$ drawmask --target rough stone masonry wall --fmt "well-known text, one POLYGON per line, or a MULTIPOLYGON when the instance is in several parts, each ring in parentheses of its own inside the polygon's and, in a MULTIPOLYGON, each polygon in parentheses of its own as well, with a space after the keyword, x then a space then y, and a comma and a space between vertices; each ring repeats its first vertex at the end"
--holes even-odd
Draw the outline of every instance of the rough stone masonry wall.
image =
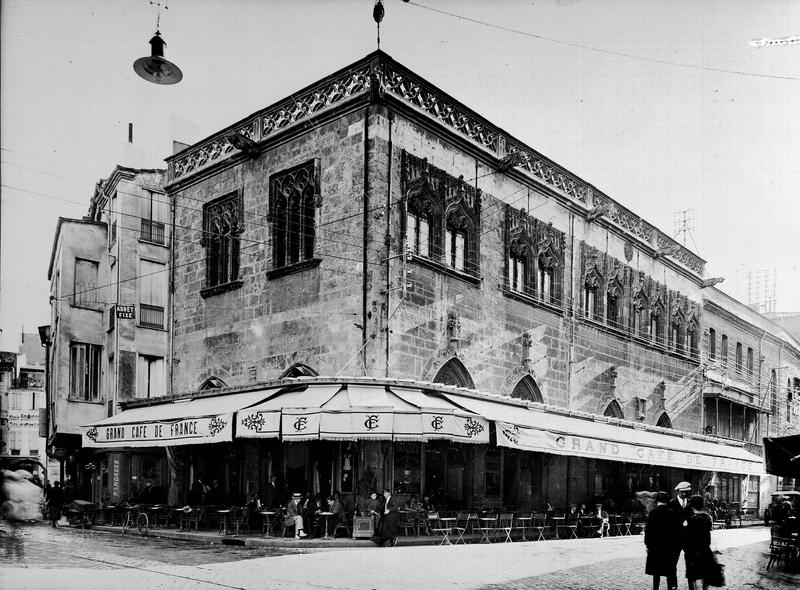
MULTIPOLYGON (((363 185, 363 110, 321 126, 311 127, 306 134, 274 147, 256 158, 225 169, 177 193, 175 260, 174 374, 172 391, 179 393, 194 390, 207 378, 214 375, 230 386, 243 385, 250 381, 274 379, 295 362, 304 362, 323 375, 335 374, 361 346, 361 332, 353 325, 361 319, 361 220, 363 185), (320 159, 322 205, 317 210, 315 255, 323 260, 318 267, 268 280, 267 274, 272 268, 272 233, 267 219, 270 175, 314 158, 320 159), (204 298, 199 294, 205 286, 205 249, 201 246, 202 206, 207 202, 237 189, 243 189, 244 209, 244 230, 241 235, 240 272, 243 287, 204 298)), ((358 363, 352 370, 361 375, 358 363)))
MULTIPOLYGON (((479 390, 508 394, 525 373, 522 368, 522 333, 531 335, 532 375, 540 387, 544 402, 600 414, 614 394, 619 400, 626 418, 636 419, 636 396, 648 400, 644 422, 654 424, 663 410, 658 383, 664 380, 666 397, 693 387, 697 364, 638 343, 570 317, 570 308, 566 302, 561 313, 503 296, 505 254, 504 203, 527 208, 536 219, 549 223, 566 234, 563 300, 580 306, 578 253, 574 251, 581 239, 588 239, 622 259, 624 239, 590 226, 541 189, 526 187, 514 179, 476 161, 464 151, 405 118, 396 115, 392 127, 392 202, 398 204, 403 195, 401 180, 401 154, 403 149, 456 178, 460 175, 483 190, 480 235, 480 284, 476 285, 414 263, 405 266, 412 269, 406 299, 390 321, 390 376, 430 380, 454 352, 447 335, 448 315, 455 314, 461 323, 457 355, 467 369, 479 390), (570 367, 570 321, 575 323, 570 367), (612 366, 618 371, 617 380, 611 379, 612 366)), ((680 415, 671 415, 674 427, 695 430, 699 427, 701 406, 698 400, 681 408, 680 415)), ((401 207, 393 207, 390 221, 392 254, 402 253, 401 207)), ((388 147, 388 117, 376 119, 376 154, 382 154, 388 147)), ((668 285, 676 290, 689 291, 686 277, 666 277, 668 285)), ((392 285, 402 286, 401 262, 392 265, 392 285)), ((393 291, 388 308, 394 312, 402 290, 393 291)))
MULTIPOLYGON (((505 263, 503 202, 483 192, 480 234, 480 273, 483 280, 477 285, 413 263, 405 265, 412 271, 405 300, 390 321, 390 375, 395 377, 432 380, 443 364, 455 355, 464 364, 479 390, 496 393, 510 393, 522 375, 522 334, 529 331, 534 339, 531 352, 535 376, 546 402, 562 405, 566 403, 565 392, 566 348, 563 344, 564 319, 558 314, 505 297, 501 290, 505 263), (462 325, 457 350, 450 343, 447 331, 448 318, 453 313, 462 325)), ((475 182, 476 163, 465 152, 397 115, 392 126, 393 147, 391 199, 394 204, 390 222, 392 255, 403 253, 400 200, 404 194, 401 179, 401 153, 405 150, 456 178, 462 174, 469 185, 475 182)), ((376 153, 386 153, 388 139, 388 119, 384 117, 376 121, 376 153)), ((392 284, 402 286, 402 258, 392 266, 392 284)), ((391 292, 390 314, 399 306, 402 289, 391 292)))

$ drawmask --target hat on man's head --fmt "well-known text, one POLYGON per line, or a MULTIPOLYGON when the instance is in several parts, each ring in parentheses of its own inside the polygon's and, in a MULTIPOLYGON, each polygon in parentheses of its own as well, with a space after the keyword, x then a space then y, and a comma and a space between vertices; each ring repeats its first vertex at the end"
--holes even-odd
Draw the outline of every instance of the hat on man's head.
POLYGON ((302 494, 300 493, 293 493, 292 496, 293 499, 298 499, 302 498, 302 494))
POLYGON ((685 481, 681 481, 675 488, 675 491, 691 491, 692 487, 691 484, 685 481))

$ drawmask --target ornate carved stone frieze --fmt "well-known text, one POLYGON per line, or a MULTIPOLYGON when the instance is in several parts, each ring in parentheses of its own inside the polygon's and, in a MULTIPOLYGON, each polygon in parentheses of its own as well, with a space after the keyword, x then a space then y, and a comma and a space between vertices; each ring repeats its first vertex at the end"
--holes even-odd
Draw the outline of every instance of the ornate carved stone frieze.
MULTIPOLYGON (((299 125, 305 125, 309 119, 341 103, 367 96, 374 102, 392 97, 458 134, 498 159, 513 156, 510 166, 545 184, 572 200, 590 208, 607 205, 607 212, 603 217, 636 239, 656 248, 662 246, 655 241, 669 240, 649 224, 606 196, 597 192, 587 183, 542 155, 506 134, 483 118, 382 53, 378 52, 342 71, 337 72, 307 89, 261 111, 238 124, 170 158, 171 182, 183 178, 239 152, 226 137, 232 133, 239 133, 257 144, 286 129, 299 125)), ((702 272, 703 261, 683 247, 672 258, 695 273, 702 272)), ((626 260, 631 260, 626 249, 626 260)))
POLYGON ((612 201, 606 197, 597 193, 593 193, 593 205, 596 207, 605 207, 609 210, 605 217, 624 230, 642 240, 652 245, 653 233, 654 229, 649 224, 620 205, 612 201))
POLYGON ((422 206, 433 208, 436 212, 449 213, 455 211, 462 211, 472 217, 479 214, 481 199, 481 191, 465 182, 463 176, 455 177, 429 164, 427 158, 419 158, 405 151, 402 153, 401 170, 401 176, 404 188, 404 195, 410 208, 415 201, 426 201, 430 203, 422 206))
POLYGON ((664 234, 657 232, 657 241, 656 245, 657 249, 670 249, 670 257, 698 274, 702 273, 704 265, 704 261, 664 234))

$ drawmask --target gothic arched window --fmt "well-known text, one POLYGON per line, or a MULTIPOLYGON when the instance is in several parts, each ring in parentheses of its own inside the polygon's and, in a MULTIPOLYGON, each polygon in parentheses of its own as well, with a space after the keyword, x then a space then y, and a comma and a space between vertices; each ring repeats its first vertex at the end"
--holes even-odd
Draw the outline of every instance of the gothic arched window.
POLYGON ((542 395, 538 386, 535 381, 530 375, 526 375, 518 382, 511 393, 511 397, 530 401, 542 403, 543 401, 542 395))
POLYGON ((284 371, 280 376, 279 379, 301 377, 317 377, 319 373, 307 365, 302 363, 295 363, 284 371))
POLYGON ((443 365, 439 370, 433 380, 434 383, 438 383, 471 389, 475 388, 474 382, 466 368, 458 359, 452 358, 443 365))
POLYGON ((203 212, 203 236, 201 243, 206 249, 206 287, 215 287, 232 283, 238 279, 239 263, 239 235, 243 232, 242 192, 236 191, 204 205, 203 212))
POLYGON ((200 385, 199 390, 201 391, 222 388, 227 386, 224 381, 214 376, 208 378, 200 385))
POLYGON ((603 414, 604 416, 622 419, 624 419, 624 414, 620 405, 616 400, 612 400, 607 406, 603 414))
POLYGON ((658 426, 664 428, 669 428, 669 429, 673 428, 672 423, 667 413, 663 412, 660 416, 656 424, 658 426))
POLYGON ((318 162, 314 160, 270 176, 270 218, 273 235, 273 267, 277 269, 295 264, 313 258, 315 238, 315 212, 319 199, 319 177, 318 162))

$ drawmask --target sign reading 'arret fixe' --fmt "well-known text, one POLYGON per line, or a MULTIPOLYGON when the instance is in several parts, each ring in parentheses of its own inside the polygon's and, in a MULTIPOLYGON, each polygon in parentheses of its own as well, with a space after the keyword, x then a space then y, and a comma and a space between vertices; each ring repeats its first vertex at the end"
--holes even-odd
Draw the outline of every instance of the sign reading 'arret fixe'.
POLYGON ((84 427, 83 447, 144 447, 167 446, 223 442, 232 440, 232 414, 218 415, 178 419, 169 421, 152 421, 136 423, 122 423, 84 427))
POLYGON ((135 305, 116 305, 115 308, 116 314, 116 318, 121 319, 135 319, 135 305))

